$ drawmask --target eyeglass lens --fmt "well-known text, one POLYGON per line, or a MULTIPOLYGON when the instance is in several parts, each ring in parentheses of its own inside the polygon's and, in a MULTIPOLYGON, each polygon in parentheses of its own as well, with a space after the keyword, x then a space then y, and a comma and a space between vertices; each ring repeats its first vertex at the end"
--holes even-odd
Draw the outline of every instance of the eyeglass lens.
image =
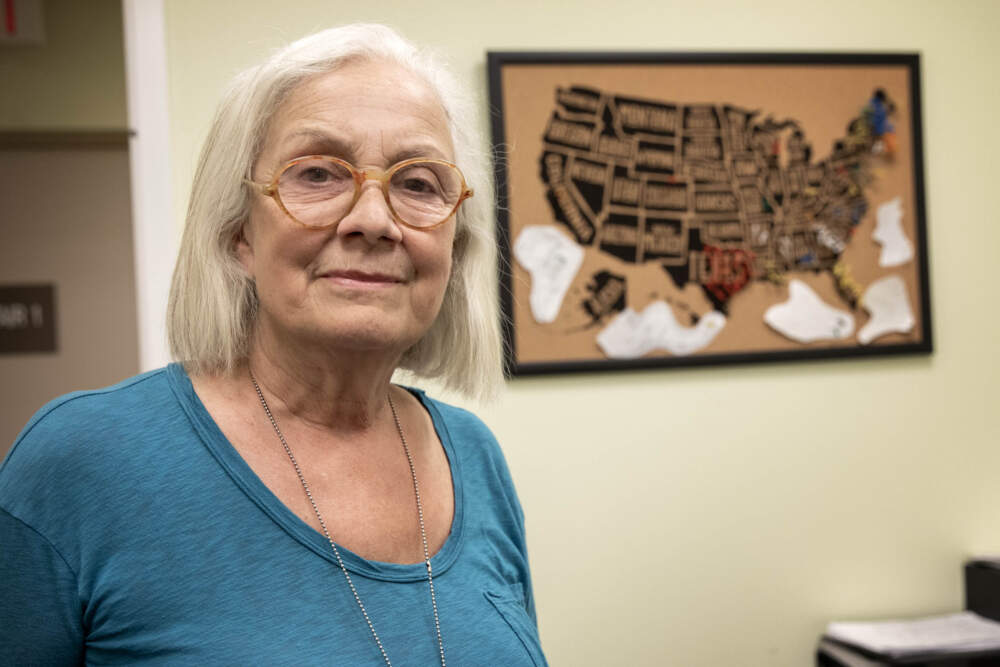
MULTIPOLYGON (((311 158, 292 165, 281 174, 277 186, 278 194, 287 211, 298 221, 309 226, 324 226, 340 220, 349 213, 355 194, 355 182, 350 170, 337 162, 320 158, 311 158)), ((443 221, 451 212, 461 197, 463 180, 457 169, 448 165, 431 162, 417 162, 398 169, 392 175, 388 184, 389 201, 397 216, 405 222, 417 227, 434 225, 443 221)))

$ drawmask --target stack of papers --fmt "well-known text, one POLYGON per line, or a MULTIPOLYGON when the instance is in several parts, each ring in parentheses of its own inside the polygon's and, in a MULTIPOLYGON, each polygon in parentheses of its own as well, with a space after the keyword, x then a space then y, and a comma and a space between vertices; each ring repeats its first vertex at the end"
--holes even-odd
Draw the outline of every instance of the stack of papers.
POLYGON ((921 656, 949 656, 997 651, 1000 656, 1000 623, 979 616, 971 612, 953 614, 901 621, 857 622, 830 622, 825 634, 825 638, 861 649, 868 652, 894 659, 921 656))

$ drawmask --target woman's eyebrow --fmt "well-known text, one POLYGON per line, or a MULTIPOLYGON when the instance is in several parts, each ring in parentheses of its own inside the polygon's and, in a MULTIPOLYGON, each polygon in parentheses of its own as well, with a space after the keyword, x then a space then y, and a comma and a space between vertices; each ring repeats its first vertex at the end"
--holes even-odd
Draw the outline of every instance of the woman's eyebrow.
MULTIPOLYGON (((302 149, 306 148, 317 153, 327 154, 350 161, 354 159, 360 146, 359 142, 353 142, 345 138, 336 136, 325 131, 311 128, 302 128, 291 133, 285 138, 285 142, 293 144, 291 151, 301 153, 302 149)), ((299 157, 298 154, 290 157, 299 157)))
POLYGON ((438 147, 431 143, 421 143, 399 149, 387 155, 389 162, 393 164, 412 158, 426 158, 446 160, 451 160, 438 147))

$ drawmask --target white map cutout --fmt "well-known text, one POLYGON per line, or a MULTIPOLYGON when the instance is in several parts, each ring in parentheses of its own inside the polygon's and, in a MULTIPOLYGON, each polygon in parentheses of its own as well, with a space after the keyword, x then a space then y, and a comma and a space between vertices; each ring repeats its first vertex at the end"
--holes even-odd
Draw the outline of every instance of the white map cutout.
POLYGON ((524 227, 513 245, 513 253, 518 262, 531 274, 530 307, 534 319, 540 323, 551 323, 556 319, 566 294, 583 261, 584 253, 581 247, 558 230, 552 227, 535 225, 524 227))
POLYGON ((907 333, 911 331, 915 322, 910 306, 904 281, 898 276, 889 276, 871 284, 865 292, 860 302, 872 317, 859 332, 857 337, 860 343, 865 345, 881 336, 890 333, 907 333))
POLYGON ((707 346, 725 326, 726 318, 721 312, 713 311, 701 317, 695 327, 685 327, 678 323, 669 305, 662 301, 650 303, 641 314, 629 307, 619 314, 598 334, 596 341, 607 357, 615 359, 632 359, 641 357, 656 349, 663 349, 676 356, 689 355, 707 346))
POLYGON ((789 300, 768 308, 764 315, 764 321, 771 327, 784 336, 801 343, 807 343, 820 340, 839 339, 847 338, 855 331, 855 318, 848 312, 834 308, 826 303, 806 284, 799 280, 794 279, 789 282, 789 300))
POLYGON ((903 214, 901 197, 897 197, 878 206, 876 227, 871 237, 882 245, 879 261, 880 266, 885 267, 899 266, 911 260, 914 255, 913 245, 906 235, 902 227, 902 220, 903 214))

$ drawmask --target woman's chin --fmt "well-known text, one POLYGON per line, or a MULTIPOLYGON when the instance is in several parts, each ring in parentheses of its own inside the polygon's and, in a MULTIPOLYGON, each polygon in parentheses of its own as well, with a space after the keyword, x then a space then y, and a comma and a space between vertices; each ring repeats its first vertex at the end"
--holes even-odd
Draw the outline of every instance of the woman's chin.
POLYGON ((338 326, 324 327, 314 333, 314 340, 326 349, 347 352, 362 352, 370 354, 385 354, 391 356, 397 356, 417 342, 419 336, 403 327, 386 322, 368 322, 350 321, 337 324, 338 326))

